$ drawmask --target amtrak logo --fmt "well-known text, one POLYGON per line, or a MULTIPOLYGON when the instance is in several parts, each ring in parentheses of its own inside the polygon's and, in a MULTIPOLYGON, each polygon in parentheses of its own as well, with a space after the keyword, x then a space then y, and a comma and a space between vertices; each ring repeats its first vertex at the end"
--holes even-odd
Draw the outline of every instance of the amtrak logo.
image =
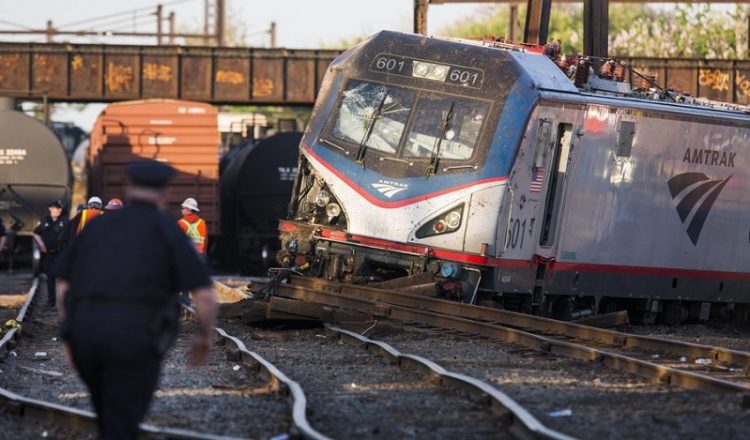
POLYGON ((407 189, 407 185, 396 182, 387 181, 379 180, 378 183, 372 183, 371 186, 378 190, 382 194, 386 197, 390 198, 399 193, 407 189))
POLYGON ((683 224, 688 224, 687 235, 696 246, 705 222, 714 203, 725 186, 733 175, 723 180, 711 180, 703 173, 690 172, 674 176, 668 182, 668 186, 674 201, 683 193, 676 207, 677 212, 683 224))

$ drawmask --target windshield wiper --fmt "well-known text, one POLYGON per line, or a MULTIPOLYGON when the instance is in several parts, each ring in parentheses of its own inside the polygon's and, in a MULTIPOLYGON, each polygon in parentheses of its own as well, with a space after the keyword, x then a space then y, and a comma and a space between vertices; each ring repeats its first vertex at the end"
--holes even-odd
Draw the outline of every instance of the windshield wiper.
POLYGON ((456 101, 452 101, 447 113, 440 123, 440 134, 436 144, 433 149, 430 161, 430 165, 427 171, 427 176, 429 176, 436 173, 438 167, 440 150, 441 145, 443 139, 449 128, 451 120, 453 116, 453 109, 456 101))
POLYGON ((376 120, 380 118, 384 104, 388 96, 390 91, 386 91, 375 112, 373 112, 369 119, 370 119, 366 128, 366 131, 361 142, 360 142, 357 154, 355 160, 360 163, 364 165, 363 160, 366 153, 368 147, 367 144, 372 133, 376 120))

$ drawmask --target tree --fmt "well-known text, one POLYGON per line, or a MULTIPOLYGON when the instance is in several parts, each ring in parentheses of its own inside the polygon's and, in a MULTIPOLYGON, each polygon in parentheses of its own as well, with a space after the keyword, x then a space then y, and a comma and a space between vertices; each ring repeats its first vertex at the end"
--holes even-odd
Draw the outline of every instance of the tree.
MULTIPOLYGON (((748 38, 747 23, 750 12, 749 6, 736 6, 728 11, 726 6, 717 8, 709 5, 689 5, 681 4, 671 8, 637 5, 610 4, 609 17, 609 52, 615 56, 628 56, 716 58, 726 59, 747 57, 748 38)), ((494 5, 483 7, 474 15, 440 30, 438 34, 466 38, 480 38, 487 35, 508 36, 509 14, 508 6, 494 5)), ((583 47, 583 9, 581 5, 553 4, 550 20, 549 37, 562 40, 562 52, 568 54, 581 52, 583 47)), ((518 16, 521 21, 525 18, 525 7, 520 6, 518 16)))

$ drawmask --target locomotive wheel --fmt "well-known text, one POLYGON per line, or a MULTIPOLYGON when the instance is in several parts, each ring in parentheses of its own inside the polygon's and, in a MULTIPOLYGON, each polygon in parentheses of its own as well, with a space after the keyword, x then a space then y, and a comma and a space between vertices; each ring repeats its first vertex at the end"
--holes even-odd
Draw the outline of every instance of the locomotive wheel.
POLYGON ((663 310, 663 320, 665 324, 670 325, 677 325, 682 323, 688 319, 689 313, 688 307, 683 303, 675 301, 670 301, 665 304, 663 310))
POLYGON ((41 262, 42 254, 38 244, 37 244, 36 240, 32 240, 32 258, 31 262, 32 268, 32 272, 35 276, 40 274, 41 270, 41 262))

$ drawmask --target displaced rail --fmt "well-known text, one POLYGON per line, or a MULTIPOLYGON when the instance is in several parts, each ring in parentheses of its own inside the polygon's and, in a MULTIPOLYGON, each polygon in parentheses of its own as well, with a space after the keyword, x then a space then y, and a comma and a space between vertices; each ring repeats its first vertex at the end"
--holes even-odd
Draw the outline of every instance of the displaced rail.
POLYGON ((470 305, 421 296, 359 286, 328 282, 324 280, 292 276, 289 284, 279 284, 268 305, 272 312, 313 316, 327 320, 353 320, 351 315, 343 318, 343 310, 355 311, 360 314, 359 319, 386 318, 404 321, 411 321, 486 336, 577 359, 600 362, 609 367, 622 370, 685 388, 727 393, 738 393, 743 396, 743 405, 750 406, 750 390, 745 373, 750 365, 750 353, 674 340, 635 335, 496 309, 470 305))
POLYGON ((366 350, 374 350, 391 361, 402 367, 411 367, 438 378, 442 384, 458 388, 480 396, 488 401, 491 407, 509 419, 510 431, 517 438, 571 439, 571 437, 548 428, 510 397, 487 383, 472 377, 463 374, 447 371, 439 365, 427 359, 417 355, 403 354, 385 342, 377 341, 345 329, 328 325, 327 330, 337 335, 342 340, 349 340, 357 344, 361 344, 366 350))
MULTIPOLYGON (((421 378, 418 382, 411 382, 408 373, 400 379, 387 379, 369 367, 364 377, 358 377, 364 372, 355 366, 351 369, 359 371, 357 382, 363 380, 365 384, 351 384, 352 387, 375 390, 384 383, 391 383, 385 397, 391 401, 395 399, 408 401, 414 398, 413 392, 429 392, 430 387, 424 390, 424 379, 439 386, 435 391, 443 387, 453 388, 466 394, 473 400, 478 399, 492 414, 490 420, 495 419, 508 429, 508 434, 515 438, 535 438, 570 439, 571 437, 548 428, 510 397, 496 388, 481 380, 466 375, 448 371, 437 364, 423 357, 401 353, 389 344, 369 338, 339 327, 327 325, 326 332, 333 340, 327 339, 326 343, 341 341, 351 343, 373 354, 385 358, 391 365, 395 365, 403 369, 416 371, 421 378), (401 387, 405 387, 403 391, 395 391, 401 387), (373 380, 372 374, 378 379, 373 380)), ((326 409, 319 406, 328 404, 338 406, 335 402, 321 402, 338 398, 340 393, 336 391, 336 380, 342 381, 341 376, 348 376, 353 371, 343 364, 362 362, 371 366, 371 362, 340 353, 336 346, 325 345, 331 349, 315 348, 316 357, 327 369, 319 375, 315 369, 316 362, 308 363, 304 366, 305 372, 297 372, 307 379, 306 388, 320 391, 322 382, 325 389, 325 397, 318 392, 316 409, 326 409), (329 376, 336 379, 330 380, 318 376, 329 376)), ((317 338, 311 338, 295 333, 293 349, 285 347, 290 341, 283 336, 251 334, 255 344, 269 336, 273 341, 273 351, 292 352, 279 361, 295 365, 297 358, 305 356, 296 344, 319 346, 317 338)), ((220 282, 215 282, 215 290, 225 297, 247 298, 248 296, 238 289, 230 287, 220 282)), ((358 415, 348 423, 363 425, 356 429, 362 429, 369 423, 358 415)), ((362 399, 355 394, 350 397, 342 397, 346 403, 340 405, 346 406, 352 397, 362 399)), ((356 404, 359 414, 367 414, 366 408, 356 404)), ((431 433, 436 436, 440 436, 440 427, 435 426, 431 433)), ((393 405, 381 404, 385 410, 393 411, 393 405)), ((443 399, 440 404, 454 408, 460 405, 451 406, 443 399)), ((329 417, 325 422, 319 420, 320 424, 332 423, 329 417)), ((478 419, 473 424, 483 424, 478 419)), ((397 420, 392 420, 391 424, 398 424, 397 420)), ((322 335, 313 335, 322 339, 322 335)), ((415 414, 420 410, 414 408, 415 414)))

